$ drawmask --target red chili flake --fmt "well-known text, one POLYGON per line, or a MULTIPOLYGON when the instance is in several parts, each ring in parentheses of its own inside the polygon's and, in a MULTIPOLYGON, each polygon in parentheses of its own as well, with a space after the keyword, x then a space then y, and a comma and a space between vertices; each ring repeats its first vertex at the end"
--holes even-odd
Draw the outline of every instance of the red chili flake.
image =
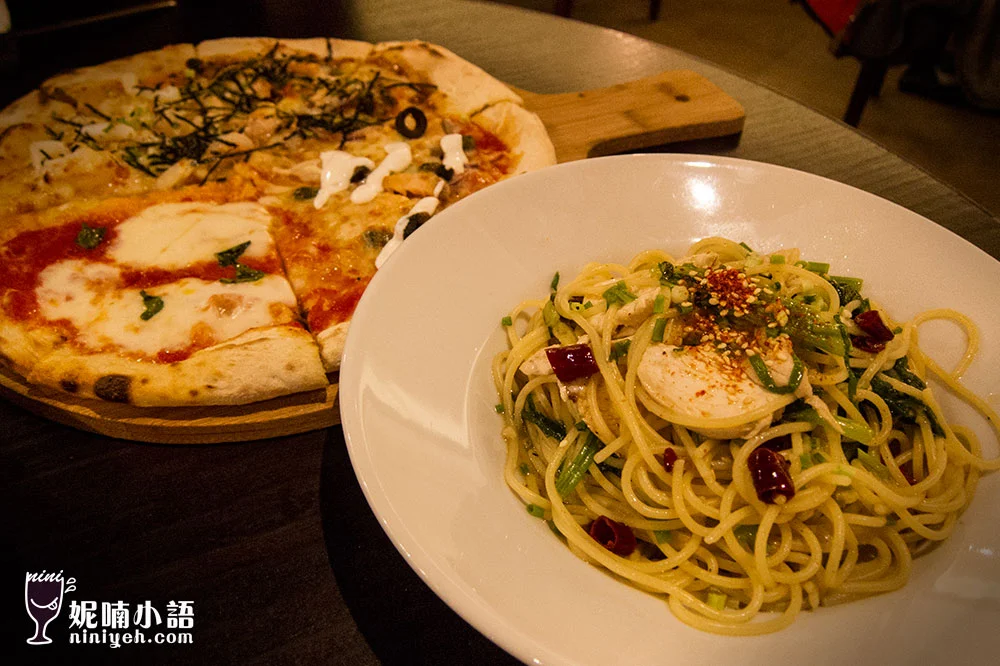
POLYGON ((561 347, 546 348, 546 355, 551 366, 558 379, 565 383, 571 382, 577 379, 588 377, 598 372, 599 368, 588 344, 578 344, 561 347))
POLYGON ((788 501, 795 496, 795 489, 787 468, 787 463, 781 455, 767 448, 762 447, 754 450, 748 458, 748 465, 758 498, 765 503, 775 504, 778 496, 784 496, 788 501))
POLYGON ((856 348, 871 353, 877 353, 881 351, 885 348, 885 343, 879 342, 871 337, 865 336, 851 335, 850 337, 852 345, 856 348))
POLYGON ((588 532, 592 538, 614 554, 621 556, 627 556, 635 550, 636 544, 636 539, 632 531, 628 526, 610 519, 605 516, 600 516, 589 525, 588 532))
POLYGON ((662 463, 664 468, 667 472, 672 472, 674 465, 678 458, 676 453, 672 447, 668 447, 664 450, 662 463))
POLYGON ((862 331, 879 342, 884 343, 890 341, 894 338, 894 334, 885 324, 882 320, 877 310, 868 310, 854 316, 854 321, 862 331))

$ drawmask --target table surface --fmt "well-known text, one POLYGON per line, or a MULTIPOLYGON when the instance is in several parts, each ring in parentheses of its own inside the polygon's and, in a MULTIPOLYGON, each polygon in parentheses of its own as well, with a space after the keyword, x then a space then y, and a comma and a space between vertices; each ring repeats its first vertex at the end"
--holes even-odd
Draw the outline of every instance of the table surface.
MULTIPOLYGON (((95 661, 378 664, 515 663, 513 659, 464 622, 429 590, 395 550, 367 505, 352 470, 340 428, 254 443, 197 447, 139 445, 72 430, 0 401, 0 489, 4 510, 0 530, 0 564, 16 608, 23 571, 62 571, 78 580, 69 599, 163 606, 170 600, 194 601, 194 646, 123 647, 67 646, 68 612, 64 610, 49 631, 56 643, 44 648, 24 645, 34 626, 28 617, 4 623, 5 647, 26 660, 51 662, 54 656, 95 661)), ((671 69, 692 69, 704 75, 744 105, 748 116, 740 139, 667 146, 660 150, 727 155, 809 171, 871 192, 926 216, 1000 258, 1000 222, 968 199, 844 125, 758 85, 672 49, 590 25, 500 5, 450 0, 327 2, 260 0, 251 3, 215 2, 208 8, 182 2, 181 7, 66 33, 77 49, 50 49, 52 36, 26 36, 4 42, 6 97, 29 90, 55 69, 89 64, 169 43, 233 35, 300 37, 322 35, 372 41, 419 38, 444 45, 512 85, 535 92, 550 93, 597 88, 671 69)))

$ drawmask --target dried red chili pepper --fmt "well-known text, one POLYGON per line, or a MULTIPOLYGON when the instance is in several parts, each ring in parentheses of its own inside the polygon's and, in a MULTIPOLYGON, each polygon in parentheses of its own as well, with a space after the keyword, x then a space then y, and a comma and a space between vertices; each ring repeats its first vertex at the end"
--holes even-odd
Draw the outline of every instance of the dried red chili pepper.
POLYGON ((783 457, 774 451, 762 447, 754 450, 748 458, 748 465, 755 490, 759 499, 766 503, 774 504, 779 496, 783 496, 787 500, 793 499, 795 492, 794 486, 787 469, 787 464, 783 457))
POLYGON ((763 444, 761 446, 776 452, 787 450, 792 448, 791 435, 782 435, 782 436, 769 440, 763 444))
POLYGON ((877 353, 881 351, 885 348, 885 343, 878 341, 871 337, 855 335, 851 335, 850 337, 852 345, 856 348, 871 353, 877 353))
POLYGON ((636 544, 636 539, 632 531, 628 526, 600 515, 588 528, 589 535, 608 550, 619 556, 627 556, 635 550, 636 544))
POLYGON ((561 347, 546 348, 546 356, 558 379, 565 383, 590 376, 600 371, 589 345, 583 344, 577 344, 561 347))
POLYGON ((673 448, 667 447, 664 451, 662 457, 662 462, 664 469, 668 472, 672 472, 674 465, 678 458, 676 453, 673 448))
POLYGON ((886 326, 877 310, 870 310, 854 315, 854 321, 861 330, 877 341, 884 343, 890 341, 894 338, 894 333, 886 326))

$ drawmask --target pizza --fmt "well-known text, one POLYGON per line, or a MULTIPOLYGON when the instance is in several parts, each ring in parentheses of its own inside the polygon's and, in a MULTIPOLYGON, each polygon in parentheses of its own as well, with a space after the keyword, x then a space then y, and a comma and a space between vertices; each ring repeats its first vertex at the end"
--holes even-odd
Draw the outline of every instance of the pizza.
POLYGON ((351 314, 378 267, 437 211, 499 180, 556 162, 544 125, 505 84, 444 48, 419 41, 374 44, 332 39, 286 40, 240 38, 174 46, 55 76, 0 113, 0 362, 33 384, 88 398, 146 406, 243 404, 327 386, 338 367, 351 314))

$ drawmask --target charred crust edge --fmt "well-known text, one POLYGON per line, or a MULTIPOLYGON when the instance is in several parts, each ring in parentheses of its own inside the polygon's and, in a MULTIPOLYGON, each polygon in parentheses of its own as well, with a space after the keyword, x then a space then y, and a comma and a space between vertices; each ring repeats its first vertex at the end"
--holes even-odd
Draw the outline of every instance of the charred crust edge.
POLYGON ((94 388, 94 392, 97 397, 110 402, 127 403, 131 403, 130 389, 132 381, 132 377, 127 375, 117 374, 101 376, 95 383, 94 388))

